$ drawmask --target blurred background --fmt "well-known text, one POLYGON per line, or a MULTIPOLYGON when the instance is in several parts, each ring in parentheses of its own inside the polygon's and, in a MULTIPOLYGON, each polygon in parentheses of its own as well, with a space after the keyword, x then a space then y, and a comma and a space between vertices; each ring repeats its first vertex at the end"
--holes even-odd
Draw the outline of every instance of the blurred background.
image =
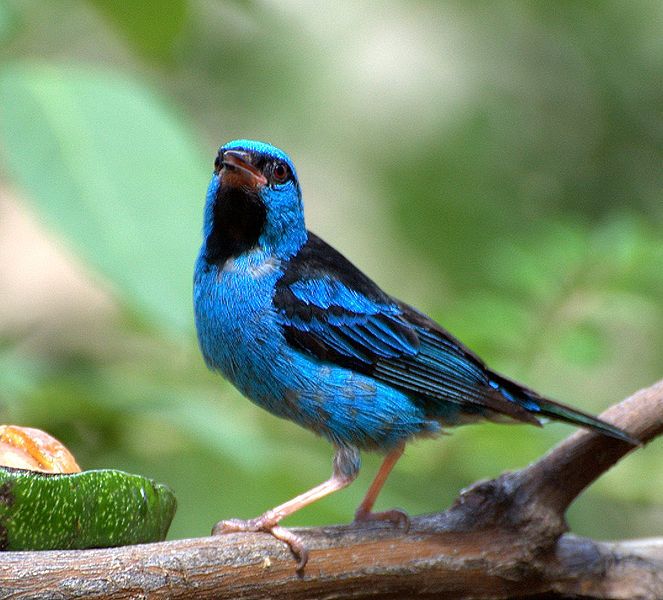
MULTIPOLYGON (((253 406, 218 376, 207 372, 198 351, 192 318, 191 279, 200 236, 203 201, 217 146, 238 136, 271 141, 291 154, 302 182, 309 226, 338 248, 390 292, 430 313, 496 368, 550 396, 595 413, 663 377, 663 4, 656 1, 610 2, 336 2, 171 0, 164 2, 2 0, 0 4, 0 422, 42 427, 66 442, 84 468, 114 467, 150 476, 173 486, 180 504, 170 537, 205 536, 219 518, 252 517, 323 480, 330 474, 331 448, 326 442, 253 406)), ((465 485, 526 465, 574 430, 555 423, 543 429, 486 424, 456 429, 451 436, 411 444, 381 496, 378 507, 398 506, 414 514, 446 508, 465 485)), ((572 508, 569 519, 576 533, 605 538, 650 535, 663 530, 663 446, 659 441, 635 453, 599 481, 572 508)), ((361 478, 353 486, 294 515, 288 524, 348 523, 377 467, 379 456, 365 456, 361 478)))

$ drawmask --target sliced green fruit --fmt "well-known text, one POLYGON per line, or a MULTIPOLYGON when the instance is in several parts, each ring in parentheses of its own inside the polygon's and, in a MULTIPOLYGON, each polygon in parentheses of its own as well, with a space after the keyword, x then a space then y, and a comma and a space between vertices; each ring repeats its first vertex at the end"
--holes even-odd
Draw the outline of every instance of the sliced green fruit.
POLYGON ((164 540, 176 509, 176 500, 172 491, 166 486, 144 477, 115 470, 93 470, 70 474, 50 474, 0 466, 0 550, 13 550, 75 549, 116 546, 160 541, 164 540))

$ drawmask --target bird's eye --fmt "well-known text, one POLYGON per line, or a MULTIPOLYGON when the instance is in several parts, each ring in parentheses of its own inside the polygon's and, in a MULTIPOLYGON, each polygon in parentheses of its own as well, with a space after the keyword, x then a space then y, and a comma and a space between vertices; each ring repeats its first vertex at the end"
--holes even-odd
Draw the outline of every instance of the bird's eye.
POLYGON ((287 165, 281 162, 276 162, 272 169, 272 174, 273 178, 277 183, 281 183, 285 182, 289 174, 287 165))
POLYGON ((216 157, 214 164, 215 172, 217 172, 217 173, 221 170, 222 166, 222 155, 220 152, 216 157))

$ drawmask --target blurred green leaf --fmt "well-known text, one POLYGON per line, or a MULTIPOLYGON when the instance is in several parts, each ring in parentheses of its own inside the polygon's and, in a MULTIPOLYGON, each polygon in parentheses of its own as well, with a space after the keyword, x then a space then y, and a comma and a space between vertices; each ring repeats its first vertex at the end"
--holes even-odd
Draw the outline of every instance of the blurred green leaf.
POLYGON ((566 360, 573 363, 583 366, 594 366, 606 355, 606 342, 603 337, 601 329, 595 324, 588 322, 582 322, 576 326, 567 329, 561 333, 560 350, 566 360))
POLYGON ((119 2, 112 0, 87 0, 110 20, 136 49, 147 57, 167 60, 172 57, 173 46, 186 21, 188 4, 187 0, 163 0, 159 2, 119 2))
POLYGON ((6 3, 0 3, 0 44, 6 43, 7 41, 15 31, 18 19, 13 7, 6 3))
POLYGON ((7 350, 0 345, 0 380, 2 384, 0 388, 0 423, 10 421, 11 417, 16 414, 20 406, 21 400, 24 396, 28 396, 35 393, 43 377, 42 365, 34 359, 20 356, 11 350, 7 350))
POLYGON ((191 272, 196 253, 206 179, 205 166, 209 163, 200 153, 191 133, 153 93, 138 83, 115 75, 79 68, 16 64, 0 70, 0 134, 5 162, 36 204, 42 217, 75 245, 77 252, 111 279, 122 291, 121 297, 136 303, 153 322, 172 330, 191 329, 191 272))

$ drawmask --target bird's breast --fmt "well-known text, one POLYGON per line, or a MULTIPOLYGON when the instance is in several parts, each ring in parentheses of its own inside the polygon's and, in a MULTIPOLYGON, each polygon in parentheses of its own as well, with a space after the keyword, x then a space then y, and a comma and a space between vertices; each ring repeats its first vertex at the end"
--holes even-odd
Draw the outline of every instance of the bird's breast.
POLYGON ((255 281, 257 284, 263 277, 269 280, 269 276, 276 273, 280 273, 279 268, 281 263, 279 259, 271 256, 259 261, 249 261, 245 260, 241 257, 231 257, 224 263, 218 276, 218 278, 223 286, 224 282, 232 286, 234 282, 232 276, 229 277, 225 274, 233 274, 237 276, 237 280, 244 278, 255 281))
POLYGON ((210 367, 218 370, 239 387, 243 387, 238 379, 255 366, 263 362, 281 336, 272 302, 275 284, 281 274, 279 260, 256 253, 228 259, 222 266, 212 266, 206 269, 197 269, 194 284, 194 300, 196 327, 203 356, 210 367))

